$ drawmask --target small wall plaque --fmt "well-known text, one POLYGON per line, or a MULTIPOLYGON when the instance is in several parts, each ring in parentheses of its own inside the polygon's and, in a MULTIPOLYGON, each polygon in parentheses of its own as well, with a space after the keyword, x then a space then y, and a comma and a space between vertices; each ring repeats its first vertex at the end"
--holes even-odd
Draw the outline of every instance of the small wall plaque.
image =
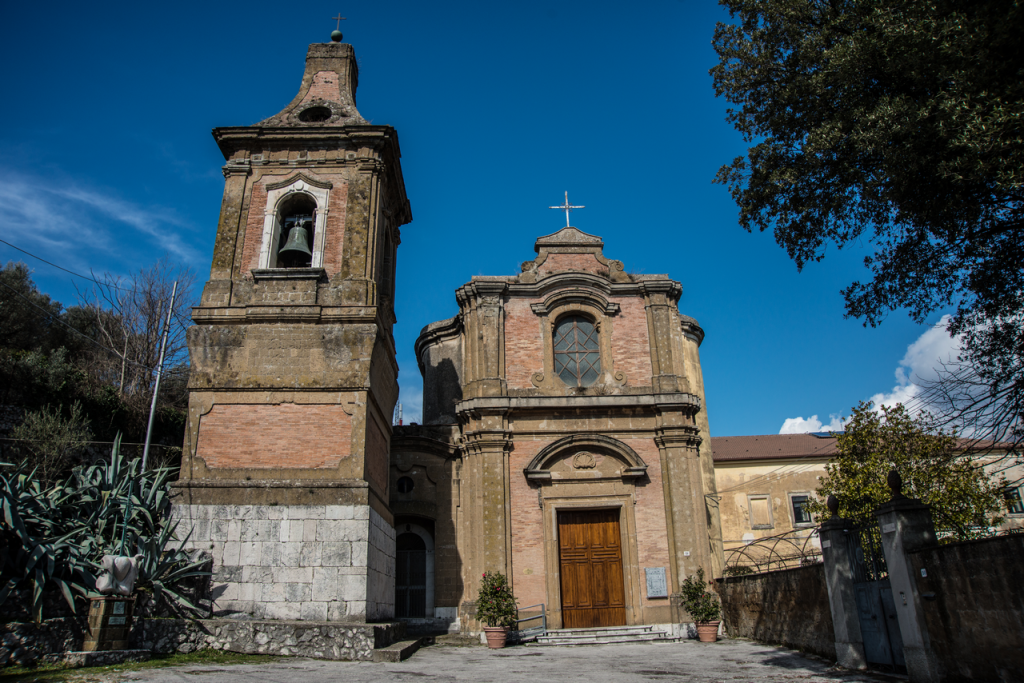
POLYGON ((882 525, 882 533, 894 533, 896 529, 895 523, 890 523, 882 525))
POLYGON ((664 567, 656 567, 652 568, 645 568, 647 591, 647 598, 663 598, 668 597, 666 571, 664 567))
POLYGON ((113 626, 118 626, 126 624, 126 616, 112 616, 108 618, 108 625, 113 626))
POLYGON ((113 604, 112 609, 112 613, 116 615, 121 615, 125 614, 125 609, 126 603, 123 601, 118 601, 113 604))

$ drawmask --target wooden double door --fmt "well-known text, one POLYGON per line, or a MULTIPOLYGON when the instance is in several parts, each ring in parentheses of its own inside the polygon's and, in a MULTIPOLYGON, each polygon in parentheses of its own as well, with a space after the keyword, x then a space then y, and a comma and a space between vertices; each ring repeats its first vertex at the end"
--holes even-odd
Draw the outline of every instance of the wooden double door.
POLYGON ((625 598, 619 516, 619 509, 586 511, 558 511, 558 521, 562 619, 564 628, 588 628, 625 625, 625 598))

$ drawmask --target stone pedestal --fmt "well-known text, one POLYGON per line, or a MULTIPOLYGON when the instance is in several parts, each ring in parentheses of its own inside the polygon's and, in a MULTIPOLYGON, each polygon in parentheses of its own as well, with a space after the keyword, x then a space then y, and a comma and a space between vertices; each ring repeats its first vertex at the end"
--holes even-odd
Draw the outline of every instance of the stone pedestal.
POLYGON ((83 652, 90 652, 127 649, 135 602, 135 597, 106 596, 91 599, 86 632, 83 643, 83 652))
POLYGON ((854 526, 851 521, 835 517, 823 523, 819 530, 830 608, 833 620, 837 661, 843 666, 852 669, 865 669, 867 665, 853 584, 853 565, 848 549, 847 535, 854 526))
POLYGON ((903 644, 903 651, 909 677, 912 683, 929 683, 940 680, 940 667, 932 653, 921 601, 908 552, 935 545, 937 541, 929 506, 916 499, 901 497, 879 506, 875 512, 880 524, 882 543, 903 644))

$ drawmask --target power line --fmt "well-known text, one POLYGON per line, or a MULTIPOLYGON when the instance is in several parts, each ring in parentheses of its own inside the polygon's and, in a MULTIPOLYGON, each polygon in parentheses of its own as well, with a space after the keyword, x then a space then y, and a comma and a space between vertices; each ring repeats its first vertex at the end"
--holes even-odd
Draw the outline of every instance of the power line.
POLYGON ((4 240, 0 238, 0 242, 27 255, 51 266, 75 276, 94 282, 103 286, 124 291, 135 291, 135 288, 126 288, 106 282, 99 281, 92 277, 81 274, 58 265, 44 259, 4 240))
MULTIPOLYGON (((115 357, 122 358, 121 354, 114 350, 107 347, 93 338, 76 329, 36 304, 12 287, 0 281, 2 286, 9 290, 22 299, 29 305, 41 312, 48 318, 63 326, 97 346, 115 355, 115 357)), ((155 368, 127 359, 122 359, 128 363, 151 371, 155 368)))

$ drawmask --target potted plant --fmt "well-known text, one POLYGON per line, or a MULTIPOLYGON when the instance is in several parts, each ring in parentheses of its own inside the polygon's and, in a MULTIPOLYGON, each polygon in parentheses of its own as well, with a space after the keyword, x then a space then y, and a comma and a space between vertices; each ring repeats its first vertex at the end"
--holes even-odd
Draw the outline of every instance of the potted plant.
POLYGON ((484 572, 478 596, 476 608, 477 618, 485 625, 484 629, 488 646, 493 649, 501 648, 505 646, 509 629, 515 626, 518 613, 516 600, 513 596, 506 577, 501 572, 484 572))
POLYGON ((716 594, 707 589, 710 582, 706 581, 703 568, 699 568, 696 575, 692 575, 686 578, 681 587, 681 594, 683 605, 694 620, 700 642, 716 642, 720 621, 721 607, 716 594))

